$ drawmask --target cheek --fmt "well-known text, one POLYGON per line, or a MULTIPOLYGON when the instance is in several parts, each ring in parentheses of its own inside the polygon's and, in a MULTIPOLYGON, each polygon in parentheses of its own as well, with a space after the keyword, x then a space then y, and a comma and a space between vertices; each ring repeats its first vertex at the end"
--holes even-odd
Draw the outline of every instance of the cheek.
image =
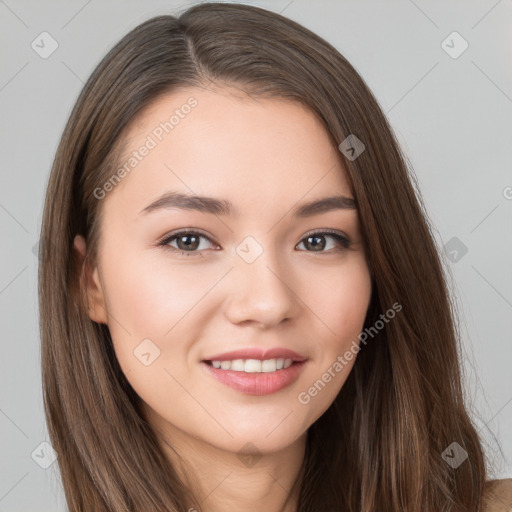
POLYGON ((115 321, 123 324, 127 331, 147 337, 161 338, 186 316, 216 282, 219 274, 199 272, 179 264, 171 264, 163 258, 148 258, 141 254, 139 258, 135 257, 123 260, 118 259, 106 269, 108 273, 107 285, 110 310, 115 321))
POLYGON ((211 301, 215 285, 228 269, 217 265, 204 266, 181 262, 172 262, 158 253, 138 252, 133 248, 117 252, 115 257, 104 265, 104 271, 110 319, 109 327, 117 359, 124 372, 135 385, 155 387, 154 376, 163 368, 185 373, 191 356, 189 352, 195 340, 201 338, 201 331, 210 316, 214 314, 220 303, 211 301), (152 361, 150 367, 144 367, 146 360, 152 361), (144 384, 137 383, 138 378, 144 379, 144 384), (129 259, 121 254, 130 254, 129 259))
POLYGON ((355 258, 349 264, 319 276, 315 281, 316 285, 309 293, 308 303, 314 312, 310 318, 317 326, 314 330, 313 356, 316 362, 311 367, 311 371, 306 375, 295 398, 306 417, 305 428, 317 420, 332 404, 347 379, 355 364, 360 343, 358 337, 362 330, 371 296, 371 280, 366 261, 362 258, 355 258))
MULTIPOLYGON (((345 279, 339 285, 337 312, 333 310, 334 324, 333 329, 338 333, 350 334, 351 339, 358 335, 362 329, 371 297, 371 280, 368 272, 366 266, 356 270, 348 275, 345 275, 345 279)), ((346 339, 346 336, 341 337, 346 339)))
POLYGON ((340 350, 349 342, 361 332, 371 297, 371 278, 366 262, 362 254, 354 254, 352 259, 337 268, 331 268, 327 271, 311 274, 308 283, 304 282, 301 296, 313 313, 313 318, 318 319, 317 333, 322 333, 321 338, 324 351, 340 350))

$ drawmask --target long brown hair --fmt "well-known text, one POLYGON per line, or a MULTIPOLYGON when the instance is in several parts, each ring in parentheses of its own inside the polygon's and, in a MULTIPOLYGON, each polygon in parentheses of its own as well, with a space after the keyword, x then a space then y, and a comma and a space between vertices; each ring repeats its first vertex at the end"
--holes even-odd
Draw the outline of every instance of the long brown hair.
POLYGON ((207 87, 209 83, 232 85, 254 96, 288 98, 306 105, 321 119, 336 147, 352 133, 365 144, 365 151, 354 160, 340 151, 338 156, 347 171, 357 203, 373 289, 365 326, 373 326, 382 312, 398 301, 403 310, 360 351, 350 375, 332 405, 309 429, 298 511, 478 511, 487 475, 482 444, 468 414, 461 383, 459 342, 453 305, 448 294, 442 266, 422 202, 396 138, 374 96, 351 64, 331 45, 302 26, 278 14, 244 4, 208 3, 191 7, 178 17, 169 15, 154 17, 129 32, 99 63, 80 94, 60 141, 47 189, 40 243, 39 291, 44 404, 51 441, 56 452, 66 498, 71 512, 113 512, 182 511, 200 507, 161 450, 154 432, 142 416, 138 398, 117 363, 108 327, 90 320, 81 283, 82 270, 72 249, 74 236, 81 233, 87 240, 89 262, 96 260, 102 203, 93 192, 111 177, 118 165, 126 127, 142 110, 161 95, 186 87, 207 87), (467 460, 454 469, 441 455, 454 441, 469 454, 467 460))

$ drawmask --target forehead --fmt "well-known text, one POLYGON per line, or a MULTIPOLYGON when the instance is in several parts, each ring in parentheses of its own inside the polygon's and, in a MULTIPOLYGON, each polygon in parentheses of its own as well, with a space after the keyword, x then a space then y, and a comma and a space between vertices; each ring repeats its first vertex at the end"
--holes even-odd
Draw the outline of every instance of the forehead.
POLYGON ((170 190, 228 198, 235 204, 257 204, 260 209, 277 203, 290 204, 303 198, 308 199, 338 192, 350 196, 350 186, 337 149, 324 126, 311 110, 299 103, 280 98, 253 98, 236 89, 218 88, 214 90, 189 88, 170 93, 157 99, 133 120, 126 132, 124 152, 116 169, 123 167, 126 171, 122 180, 109 195, 109 202, 115 203, 117 199, 130 202, 139 211, 151 200, 170 190))

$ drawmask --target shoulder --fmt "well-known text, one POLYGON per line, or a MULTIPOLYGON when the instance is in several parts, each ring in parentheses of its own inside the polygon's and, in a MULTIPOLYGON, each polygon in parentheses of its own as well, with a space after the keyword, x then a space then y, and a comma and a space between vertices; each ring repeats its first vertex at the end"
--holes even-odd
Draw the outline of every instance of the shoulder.
POLYGON ((512 512, 512 478, 506 479, 492 480, 486 481, 483 501, 483 512, 512 512))

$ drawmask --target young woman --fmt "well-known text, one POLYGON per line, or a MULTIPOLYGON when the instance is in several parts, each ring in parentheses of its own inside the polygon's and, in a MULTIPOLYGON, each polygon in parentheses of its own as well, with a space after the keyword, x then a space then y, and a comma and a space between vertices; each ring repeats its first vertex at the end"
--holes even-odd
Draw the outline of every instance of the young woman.
POLYGON ((440 261, 421 202, 392 131, 375 98, 356 71, 336 49, 305 28, 277 14, 245 5, 211 3, 194 6, 179 16, 158 16, 136 27, 107 54, 87 82, 73 110, 59 146, 48 185, 41 236, 40 297, 44 399, 50 436, 58 461, 69 509, 73 512, 200 511, 476 511, 506 502, 510 481, 488 482, 483 447, 463 401, 457 333, 440 261))

